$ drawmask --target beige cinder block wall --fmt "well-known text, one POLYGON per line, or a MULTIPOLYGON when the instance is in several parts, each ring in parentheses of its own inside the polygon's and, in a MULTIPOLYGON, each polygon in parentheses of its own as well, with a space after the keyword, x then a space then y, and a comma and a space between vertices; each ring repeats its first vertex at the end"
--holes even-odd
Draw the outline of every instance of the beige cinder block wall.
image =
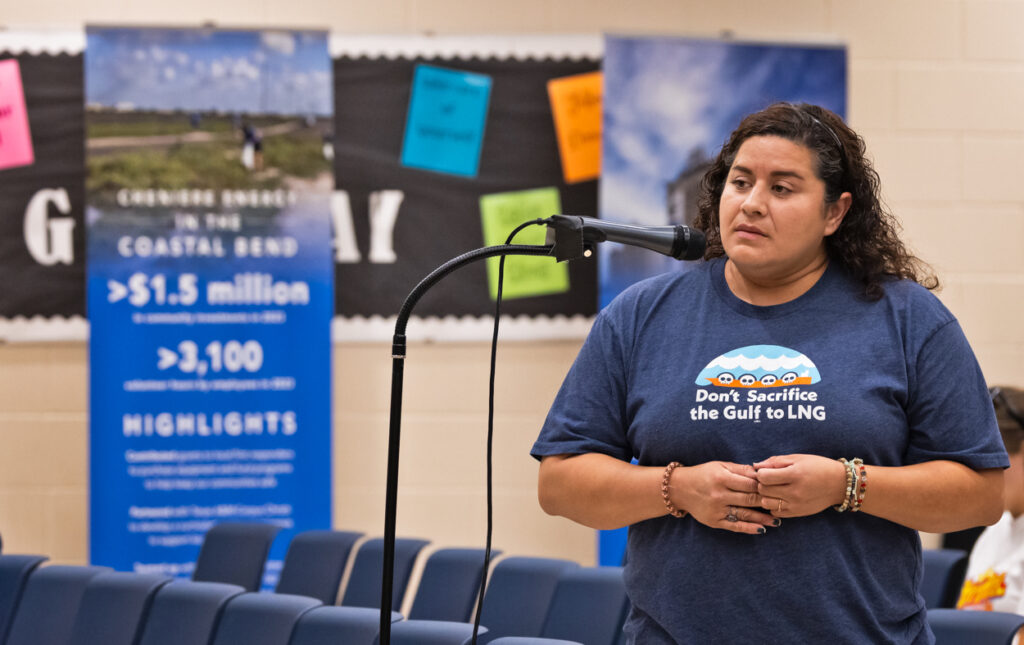
MULTIPOLYGON (((769 3, 740 0, 638 0, 628 3, 610 0, 380 0, 376 1, 186 0, 158 3, 135 0, 52 0, 31 4, 0 0, 0 21, 9 27, 76 26, 88 23, 150 25, 215 23, 227 26, 326 27, 337 33, 672 33, 713 36, 728 30, 738 38, 841 40, 849 45, 849 119, 864 135, 880 171, 890 206, 903 220, 907 240, 938 269, 946 285, 941 297, 960 319, 990 381, 1024 385, 1024 250, 1024 202, 1017 177, 1024 152, 1024 46, 1019 26, 1024 23, 1024 3, 980 0, 782 0, 769 3)), ((44 552, 63 562, 84 562, 87 557, 87 349, 84 343, 0 346, 0 527, 7 551, 44 552)), ((486 344, 416 344, 411 345, 406 370, 399 531, 449 545, 477 545, 484 538, 483 469, 488 354, 486 344)), ((500 348, 495 447, 495 546, 508 553, 562 556, 592 564, 595 556, 594 532, 542 514, 535 503, 535 465, 526 452, 580 341, 506 343, 500 348)), ((337 344, 334 361, 334 509, 336 526, 381 534, 390 362, 386 344, 337 344)))

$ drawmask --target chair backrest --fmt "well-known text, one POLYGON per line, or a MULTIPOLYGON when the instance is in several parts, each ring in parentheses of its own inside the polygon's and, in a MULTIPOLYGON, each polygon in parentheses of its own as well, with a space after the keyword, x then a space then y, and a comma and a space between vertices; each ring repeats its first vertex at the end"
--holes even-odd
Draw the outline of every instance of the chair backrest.
MULTIPOLYGON (((290 645, 336 645, 340 644, 357 645, 372 645, 378 636, 380 624, 380 609, 357 607, 323 606, 314 608, 302 615, 295 627, 290 645)), ((402 620, 402 614, 392 611, 392 623, 402 620)))
POLYGON ((158 590, 172 580, 167 576, 118 572, 106 572, 91 578, 84 591, 72 632, 71 645, 135 645, 142 632, 153 598, 158 590))
MULTIPOLYGON (((421 620, 405 620, 392 624, 390 641, 391 645, 467 645, 472 642, 473 624, 460 622, 421 620)), ((478 631, 480 635, 487 633, 487 629, 481 625, 478 631)), ((378 639, 373 643, 379 643, 378 639)))
POLYGON ((478 639, 478 642, 487 642, 503 636, 540 636, 552 597, 560 576, 567 570, 580 567, 577 563, 562 559, 527 557, 509 557, 497 563, 487 585, 480 624, 488 626, 488 639, 478 639))
POLYGON ((924 549, 923 554, 923 574, 920 590, 928 609, 941 608, 955 608, 963 584, 968 562, 968 554, 964 551, 953 549, 924 549))
MULTIPOLYGON (((340 604, 346 606, 380 608, 384 541, 381 537, 366 541, 357 551, 353 567, 340 604)), ((397 608, 401 605, 416 558, 428 541, 409 538, 397 538, 395 544, 392 607, 397 608)))
POLYGON ((258 591, 261 586, 263 571, 272 541, 279 530, 277 526, 265 523, 241 523, 227 522, 213 525, 205 535, 192 577, 194 581, 216 582, 238 585, 249 591, 258 591))
POLYGON ((178 580, 161 588, 155 595, 139 645, 209 645, 227 602, 232 598, 244 593, 244 589, 236 585, 178 580))
POLYGON ((257 593, 245 593, 231 599, 225 608, 217 629, 213 645, 288 645, 295 625, 303 614, 313 608, 322 605, 319 601, 308 597, 283 594, 257 593))
POLYGON ((962 610, 940 608, 928 610, 927 618, 935 637, 936 645, 1010 645, 1018 631, 1024 624, 1024 616, 1012 613, 962 610))
POLYGON ((491 645, 584 645, 576 641, 569 641, 558 639, 553 639, 538 637, 503 637, 491 641, 491 645))
POLYGON ((363 533, 325 530, 312 530, 300 533, 293 538, 289 546, 275 592, 280 593, 309 596, 318 599, 325 604, 332 605, 336 602, 340 584, 353 544, 361 537, 363 533))
POLYGON ((39 565, 47 559, 45 556, 31 555, 0 555, 0 645, 4 643, 21 599, 25 586, 30 575, 39 565))
POLYGON ((588 645, 614 645, 618 642, 629 605, 621 567, 587 567, 568 570, 561 575, 555 590, 540 636, 579 641, 588 645))
POLYGON ((30 575, 9 632, 6 645, 69 645, 77 613, 87 585, 97 575, 110 571, 109 567, 52 565, 38 568, 30 575))
MULTIPOLYGON (((470 620, 479 591, 483 569, 485 549, 452 549, 440 549, 429 556, 424 569, 409 615, 409 619, 437 620, 459 622, 466 622, 470 620)), ((492 556, 500 555, 500 551, 492 551, 492 556)))

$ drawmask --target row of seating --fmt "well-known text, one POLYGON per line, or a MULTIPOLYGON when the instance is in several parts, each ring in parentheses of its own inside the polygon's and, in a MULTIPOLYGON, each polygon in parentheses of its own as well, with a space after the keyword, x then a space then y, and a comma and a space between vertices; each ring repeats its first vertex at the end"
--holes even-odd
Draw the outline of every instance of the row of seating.
MULTIPOLYGON (((163 643, 374 643, 379 624, 380 577, 384 541, 368 540, 356 549, 361 533, 315 530, 297 535, 290 545, 274 595, 251 593, 257 589, 275 529, 267 525, 229 524, 215 526, 207 535, 191 583, 160 576, 117 573, 103 567, 41 567, 43 556, 0 555, 0 645, 104 643, 131 645, 159 645, 163 643), (338 591, 349 556, 357 551, 343 594, 338 591)), ((563 642, 618 643, 628 605, 619 568, 586 568, 565 560, 511 557, 497 562, 486 589, 480 643, 507 642, 507 638, 558 638, 563 642)), ((468 641, 483 565, 483 549, 441 549, 428 557, 407 620, 393 613, 392 643, 460 643, 468 641)), ((990 641, 976 639, 987 627, 1002 636, 1024 616, 946 610, 955 602, 966 564, 965 552, 926 549, 922 590, 930 610, 929 619, 941 642, 957 643, 955 634, 974 635, 972 645, 990 641)), ((400 538, 396 543, 394 607, 399 607, 416 560, 427 541, 400 538)))
MULTIPOLYGON (((112 572, 103 567, 41 566, 41 556, 0 555, 0 643, 7 645, 285 645, 313 645, 375 643, 379 624, 379 611, 374 609, 323 605, 315 599, 295 595, 246 592, 236 585, 173 580, 159 576, 112 572)), ((974 612, 932 608, 927 615, 939 645, 1008 645, 1024 623, 1024 616, 994 612, 974 612)), ((397 645, 463 645, 470 642, 471 624, 446 621, 403 620, 394 612, 391 642, 397 645)), ((581 642, 524 637, 499 637, 489 641, 497 645, 549 645, 581 642)), ((592 619, 600 620, 603 607, 593 607, 592 619)), ((493 636, 483 627, 481 643, 493 636)))
MULTIPOLYGON (((247 592, 242 586, 217 582, 184 581, 156 575, 113 572, 104 567, 42 566, 42 556, 0 555, 0 645, 145 645, 196 644, 297 645, 325 643, 373 643, 379 629, 379 610, 373 607, 331 606, 316 598, 288 593, 247 592)), ((557 559, 513 557, 498 561, 487 587, 478 643, 505 642, 505 637, 557 639, 553 642, 611 645, 619 641, 627 606, 621 568, 592 568, 557 559)), ((429 557, 414 603, 415 618, 393 613, 392 643, 461 644, 471 640, 472 626, 468 621, 478 586, 467 592, 458 581, 449 588, 445 553, 466 551, 446 548, 429 557), (461 620, 429 619, 457 609, 461 620)), ((356 593, 379 606, 379 565, 375 570, 377 594, 356 593)), ((473 573, 478 585, 483 560, 477 560, 473 573)), ((350 582, 343 597, 355 593, 350 582)))
MULTIPOLYGON (((312 596, 327 604, 334 604, 342 577, 354 544, 363 536, 359 533, 338 531, 308 531, 298 535, 291 542, 276 589, 280 592, 312 596)), ((410 618, 461 621, 469 620, 480 583, 483 561, 483 549, 446 549, 431 556, 411 610, 410 618)), ((215 525, 206 536, 193 578, 238 584, 251 591, 258 590, 266 556, 277 528, 264 524, 226 524, 215 525)), ((968 555, 965 551, 950 549, 925 549, 921 591, 928 609, 955 608, 966 570, 968 555)), ((383 539, 365 542, 360 549, 340 604, 348 606, 379 607, 381 569, 383 557, 383 539)), ((428 541, 398 538, 396 542, 392 607, 400 607, 416 560, 428 541)))
MULTIPOLYGON (((597 645, 612 645, 619 641, 628 605, 620 568, 581 568, 577 563, 563 559, 511 557, 497 562, 488 580, 480 623, 488 628, 488 635, 477 639, 481 644, 502 636, 562 638, 597 645), (602 613, 596 619, 590 614, 599 609, 602 613)), ((275 592, 313 597, 328 605, 371 608, 380 608, 384 540, 376 537, 355 546, 362 534, 342 531, 306 531, 295 536, 290 542, 275 592), (356 551, 343 590, 338 590, 351 552, 356 551)), ((409 610, 408 620, 465 623, 472 619, 480 590, 484 556, 483 549, 447 549, 436 550, 427 558, 409 610)), ((255 591, 275 531, 266 525, 231 523, 214 525, 206 534, 192 580, 233 583, 255 591)), ((392 607, 401 608, 416 562, 428 541, 399 537, 395 543, 392 607)))
MULTIPOLYGON (((154 575, 125 573, 94 566, 38 566, 43 558, 36 556, 7 556, 0 556, 0 571, 8 572, 20 564, 25 578, 24 593, 12 599, 8 585, 3 583, 0 604, 4 617, 11 613, 11 619, 0 624, 0 641, 7 645, 319 645, 342 643, 374 643, 380 623, 377 609, 325 606, 311 597, 248 592, 237 586, 220 583, 182 581, 154 575)), ((430 643, 460 645, 469 641, 472 625, 434 621, 396 622, 391 641, 394 645, 430 643)))

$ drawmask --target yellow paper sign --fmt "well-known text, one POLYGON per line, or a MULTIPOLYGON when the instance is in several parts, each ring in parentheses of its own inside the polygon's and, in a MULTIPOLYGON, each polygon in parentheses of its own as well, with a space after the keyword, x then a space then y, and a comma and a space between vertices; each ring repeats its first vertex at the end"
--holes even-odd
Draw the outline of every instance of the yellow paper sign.
POLYGON ((592 72, 549 80, 548 88, 565 181, 570 184, 596 178, 600 175, 602 72, 592 72))
MULTIPOLYGON (((488 246, 503 244, 513 229, 524 221, 546 217, 561 211, 558 188, 550 187, 529 190, 483 195, 480 199, 484 244, 488 246)), ((552 257, 507 257, 503 298, 521 298, 568 292, 570 284, 567 263, 556 263, 552 257)), ((515 244, 544 244, 546 231, 544 226, 532 226, 521 231, 514 240, 515 244)), ((496 299, 500 258, 494 257, 487 260, 487 270, 491 299, 496 299)))

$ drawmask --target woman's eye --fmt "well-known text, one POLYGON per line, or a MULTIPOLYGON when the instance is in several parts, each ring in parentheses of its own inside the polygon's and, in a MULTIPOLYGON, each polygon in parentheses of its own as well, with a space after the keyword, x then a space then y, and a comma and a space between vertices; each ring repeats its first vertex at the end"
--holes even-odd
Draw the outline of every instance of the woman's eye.
POLYGON ((744 188, 748 186, 748 182, 743 178, 738 177, 731 181, 732 185, 737 188, 744 188))
POLYGON ((793 191, 787 187, 780 185, 775 185, 772 189, 775 193, 780 194, 787 194, 793 191))

